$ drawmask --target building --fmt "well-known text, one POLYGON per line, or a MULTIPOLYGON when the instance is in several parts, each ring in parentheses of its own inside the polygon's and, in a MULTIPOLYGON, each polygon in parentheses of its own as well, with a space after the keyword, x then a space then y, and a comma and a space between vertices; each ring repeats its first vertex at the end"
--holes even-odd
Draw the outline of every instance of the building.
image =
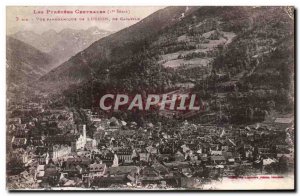
POLYGON ((79 149, 84 149, 85 146, 87 141, 86 132, 86 125, 83 125, 82 129, 82 133, 79 137, 76 142, 76 147, 77 151, 79 149))
POLYGON ((12 147, 15 148, 25 148, 27 145, 27 139, 25 138, 16 138, 13 136, 11 143, 12 143, 12 147))
POLYGON ((102 177, 106 174, 107 168, 106 164, 98 163, 92 163, 94 164, 90 164, 89 167, 89 176, 92 178, 98 177, 102 177))
POLYGON ((87 138, 86 137, 86 141, 85 148, 92 150, 90 149, 95 149, 97 146, 97 141, 95 139, 87 138))
POLYGON ((131 163, 132 161, 132 150, 129 148, 124 148, 122 149, 118 149, 116 153, 118 157, 119 161, 125 162, 127 163, 131 163))
POLYGON ((65 145, 54 145, 52 148, 52 158, 55 159, 63 157, 69 155, 71 152, 71 146, 65 145))

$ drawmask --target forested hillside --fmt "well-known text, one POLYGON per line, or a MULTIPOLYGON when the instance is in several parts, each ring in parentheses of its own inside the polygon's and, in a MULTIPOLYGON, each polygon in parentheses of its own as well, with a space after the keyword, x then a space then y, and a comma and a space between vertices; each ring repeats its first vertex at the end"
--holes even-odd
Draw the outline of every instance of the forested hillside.
POLYGON ((191 7, 168 7, 151 15, 137 24, 98 41, 43 77, 41 82, 64 82, 68 88, 63 92, 64 96, 59 99, 62 103, 84 107, 97 106, 99 97, 108 92, 124 92, 161 93, 180 88, 188 89, 198 94, 208 113, 216 113, 218 119, 225 122, 234 121, 242 122, 250 119, 254 121, 262 121, 272 110, 287 112, 293 109, 294 88, 293 84, 294 70, 294 24, 293 13, 285 7, 191 7))

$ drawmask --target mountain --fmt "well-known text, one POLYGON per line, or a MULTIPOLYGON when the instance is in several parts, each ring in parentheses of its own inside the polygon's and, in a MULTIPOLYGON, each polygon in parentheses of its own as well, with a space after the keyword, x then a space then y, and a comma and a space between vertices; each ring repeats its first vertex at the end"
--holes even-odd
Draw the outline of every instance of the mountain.
POLYGON ((42 78, 42 81, 55 81, 77 83, 89 78, 93 72, 109 63, 120 62, 141 50, 146 41, 151 37, 155 36, 162 30, 174 24, 179 21, 183 14, 188 15, 193 12, 196 8, 186 9, 186 7, 170 7, 158 11, 135 24, 118 32, 97 41, 90 46, 67 61, 58 67, 54 69, 42 78))
POLYGON ((41 86, 63 91, 62 95, 65 99, 63 103, 83 107, 98 106, 99 102, 98 98, 107 93, 161 93, 171 91, 182 87, 195 92, 208 107, 210 112, 220 114, 220 107, 217 103, 223 105, 225 119, 234 121, 243 122, 242 117, 247 122, 254 110, 260 116, 274 109, 282 111, 289 111, 293 105, 293 81, 294 59, 293 55, 294 47, 294 26, 293 11, 288 7, 168 7, 154 13, 136 24, 95 42, 86 49, 82 51, 45 75, 40 80, 41 86))
POLYGON ((21 31, 16 33, 10 36, 30 45, 45 53, 47 53, 52 56, 55 60, 54 64, 47 69, 50 70, 63 62, 67 60, 78 52, 86 48, 91 44, 96 41, 110 34, 112 32, 101 30, 97 27, 92 27, 86 30, 64 29, 59 32, 57 32, 51 29, 40 34, 35 33, 31 31, 21 31))
POLYGON ((6 55, 7 77, 8 85, 10 86, 22 84, 27 84, 36 80, 47 72, 48 67, 52 62, 52 57, 47 54, 42 52, 35 48, 23 42, 18 40, 11 37, 6 37, 6 55))
POLYGON ((39 50, 42 52, 47 53, 50 51, 51 45, 49 47, 48 43, 52 43, 53 45, 53 42, 49 41, 49 42, 44 39, 41 35, 36 33, 32 31, 20 31, 14 34, 10 35, 10 37, 14 38, 23 42, 30 45, 39 50))

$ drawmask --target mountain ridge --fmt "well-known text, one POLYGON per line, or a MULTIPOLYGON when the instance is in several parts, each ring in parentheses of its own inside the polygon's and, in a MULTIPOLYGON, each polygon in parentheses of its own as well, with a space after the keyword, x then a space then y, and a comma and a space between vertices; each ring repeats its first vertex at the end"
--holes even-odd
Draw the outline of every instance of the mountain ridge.
MULTIPOLYGON (((98 99, 106 93, 162 93, 175 90, 182 87, 196 92, 203 102, 211 107, 211 111, 218 111, 216 98, 222 94, 228 99, 224 106, 229 116, 225 118, 238 122, 245 122, 241 119, 242 113, 259 108, 257 113, 262 114, 270 110, 271 105, 277 105, 278 110, 291 110, 287 106, 293 106, 293 87, 292 82, 293 58, 290 54, 294 46, 287 48, 283 47, 293 40, 294 26, 293 17, 285 11, 285 7, 195 7, 186 14, 186 7, 171 7, 157 12, 134 25, 91 44, 87 49, 78 53, 68 61, 64 63, 41 78, 40 83, 48 85, 50 91, 54 89, 65 99, 64 103, 79 107, 95 107, 99 104, 98 99), (279 54, 283 59, 272 62, 279 54), (242 94, 252 99, 245 99, 238 94, 242 94), (167 19, 161 21, 162 17, 167 19), (53 86, 48 84, 53 82, 53 86)), ((247 123, 247 115, 244 119, 247 123)), ((220 98, 219 102, 225 101, 220 98)))
POLYGON ((52 29, 46 31, 40 34, 38 34, 32 31, 21 31, 14 34, 10 36, 15 38, 36 48, 41 51, 50 55, 55 59, 54 64, 49 67, 48 71, 67 60, 78 52, 83 50, 89 46, 92 43, 110 34, 112 32, 102 30, 95 26, 85 30, 68 28, 62 30, 58 32, 52 29))
POLYGON ((20 84, 28 84, 39 79, 39 77, 46 73, 47 68, 52 62, 52 57, 49 55, 40 51, 32 46, 14 38, 7 36, 6 39, 6 55, 7 63, 6 61, 7 69, 7 80, 9 86, 13 84, 17 85, 20 84))
MULTIPOLYGON (((99 65, 95 65, 98 58, 102 60, 101 65, 105 64, 110 61, 112 56, 118 56, 118 58, 113 60, 119 61, 124 58, 131 55, 136 51, 140 51, 139 45, 145 44, 143 43, 140 44, 136 42, 143 42, 143 40, 165 28, 178 20, 183 12, 187 9, 184 7, 169 7, 158 11, 152 14, 141 21, 131 26, 121 30, 109 36, 103 38, 97 41, 92 44, 86 49, 78 53, 68 61, 64 63, 55 69, 52 70, 46 75, 41 78, 42 81, 49 80, 53 80, 50 78, 55 78, 55 80, 59 80, 62 78, 61 76, 65 75, 75 81, 82 81, 81 78, 84 78, 91 74, 92 70, 99 65), (81 70, 81 73, 78 75, 83 75, 78 80, 73 78, 72 72, 76 75, 76 70, 81 70), (93 61, 88 63, 87 68, 84 68, 86 64, 85 59, 96 59, 93 61), (71 71, 69 67, 74 68, 71 71), (93 52, 97 50, 97 53, 93 52)), ((196 9, 196 7, 194 7, 186 14, 191 13, 191 10, 196 9)))

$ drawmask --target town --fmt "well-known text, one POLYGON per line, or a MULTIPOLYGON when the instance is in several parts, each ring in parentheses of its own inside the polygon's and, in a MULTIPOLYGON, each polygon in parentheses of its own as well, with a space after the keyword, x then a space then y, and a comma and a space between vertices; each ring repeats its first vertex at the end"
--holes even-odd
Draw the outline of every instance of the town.
POLYGON ((253 176, 266 174, 283 175, 292 171, 294 162, 293 153, 294 146, 293 130, 293 118, 278 118, 270 124, 261 123, 245 126, 239 126, 231 125, 221 126, 205 124, 196 124, 185 119, 180 123, 173 119, 166 120, 159 122, 146 122, 141 125, 113 117, 107 118, 92 109, 70 108, 51 108, 47 95, 38 93, 27 99, 10 99, 8 105, 8 115, 7 152, 10 160, 7 165, 8 181, 8 187, 19 189, 25 188, 30 189, 63 189, 78 187, 91 190, 104 188, 127 189, 133 188, 148 189, 186 189, 203 189, 211 181, 242 176, 253 176))
MULTIPOLYGON (((8 21, 6 52, 7 89, 6 94, 6 172, 7 190, 109 190, 189 190, 295 190, 295 103, 294 8, 289 6, 244 7, 216 6, 171 6, 157 9, 145 7, 125 8, 138 15, 112 16, 112 29, 93 22, 84 26, 80 18, 65 26, 55 21, 48 27, 32 23, 26 26, 8 21), (28 28, 32 31, 15 31, 28 28), (142 21, 133 23, 137 18, 142 21), (46 29, 40 33, 40 28, 46 29)), ((50 19, 69 22, 73 17, 55 17, 65 11, 74 10, 78 14, 100 14, 101 10, 113 11, 112 8, 96 7, 79 8, 55 7, 50 19)), ((14 18, 16 12, 21 16, 29 11, 52 9, 43 7, 12 7, 7 9, 14 18)))

